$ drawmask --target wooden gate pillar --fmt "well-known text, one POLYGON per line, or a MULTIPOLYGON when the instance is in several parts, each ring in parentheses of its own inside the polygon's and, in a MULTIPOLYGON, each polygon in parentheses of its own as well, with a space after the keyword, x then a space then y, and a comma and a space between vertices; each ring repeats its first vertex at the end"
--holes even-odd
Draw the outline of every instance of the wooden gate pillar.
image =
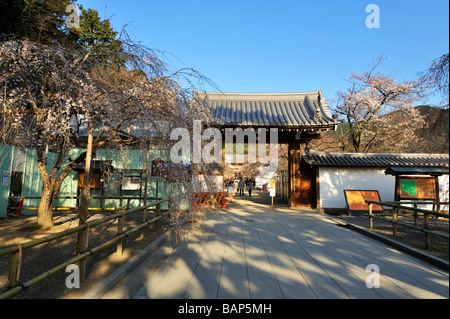
POLYGON ((297 207, 300 201, 300 190, 299 186, 300 172, 299 170, 300 166, 301 146, 299 141, 294 141, 289 143, 288 150, 288 157, 289 179, 289 207, 297 207))
POLYGON ((301 152, 305 147, 305 143, 298 140, 290 143, 288 148, 289 156, 289 206, 292 207, 315 207, 316 205, 313 201, 313 195, 315 191, 315 172, 302 165, 301 164, 301 152))

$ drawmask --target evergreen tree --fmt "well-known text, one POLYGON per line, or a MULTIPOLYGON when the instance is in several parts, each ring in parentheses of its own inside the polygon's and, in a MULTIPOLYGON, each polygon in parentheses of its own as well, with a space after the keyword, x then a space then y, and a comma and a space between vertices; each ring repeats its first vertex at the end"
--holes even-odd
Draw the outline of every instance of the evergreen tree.
POLYGON ((125 66, 126 57, 123 51, 121 40, 117 39, 118 32, 113 29, 109 21, 110 20, 101 20, 96 10, 90 9, 86 10, 82 8, 82 13, 80 21, 80 30, 78 43, 83 51, 84 50, 90 54, 89 59, 97 66, 115 68, 121 68, 125 66))
POLYGON ((73 47, 78 39, 78 35, 65 27, 67 15, 66 9, 70 4, 74 4, 75 0, 16 0, 12 1, 8 0, 0 0, 0 11, 2 15, 0 19, 0 34, 3 38, 12 36, 26 38, 34 42, 45 44, 54 43, 58 43, 68 47, 73 47))
POLYGON ((80 5, 79 28, 69 27, 67 21, 72 12, 68 6, 74 5, 76 0, 17 0, 13 1, 7 0, 0 0, 0 34, 1 38, 19 37, 43 44, 59 44, 69 48, 77 49, 89 54, 90 64, 102 67, 121 68, 125 66, 126 59, 121 41, 117 38, 119 33, 114 30, 108 19, 101 20, 97 11, 90 9, 86 10, 80 5))

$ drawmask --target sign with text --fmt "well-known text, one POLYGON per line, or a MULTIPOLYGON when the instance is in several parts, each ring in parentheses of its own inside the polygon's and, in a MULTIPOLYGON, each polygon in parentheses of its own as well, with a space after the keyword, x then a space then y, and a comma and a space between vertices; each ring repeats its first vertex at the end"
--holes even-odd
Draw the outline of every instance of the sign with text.
POLYGON ((9 186, 10 172, 8 171, 4 171, 3 177, 2 186, 9 186))
POLYGON ((136 190, 140 190, 141 186, 141 177, 139 176, 123 176, 122 181, 122 190, 130 190, 128 191, 136 190))
POLYGON ((399 191, 400 199, 421 200, 432 200, 436 199, 436 181, 434 177, 399 177, 399 191))
POLYGON ((271 189, 275 189, 276 187, 276 181, 274 180, 270 180, 270 187, 271 189))

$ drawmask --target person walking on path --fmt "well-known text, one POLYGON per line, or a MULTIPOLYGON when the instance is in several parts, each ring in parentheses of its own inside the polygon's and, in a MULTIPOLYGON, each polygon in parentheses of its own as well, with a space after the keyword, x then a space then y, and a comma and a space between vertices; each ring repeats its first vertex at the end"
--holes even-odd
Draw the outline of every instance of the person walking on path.
POLYGON ((251 197, 252 187, 252 182, 250 178, 247 183, 247 189, 250 197, 251 197))
POLYGON ((233 195, 234 191, 234 184, 232 180, 231 180, 228 182, 227 189, 229 202, 233 201, 232 200, 233 195))
POLYGON ((245 184, 242 178, 241 176, 238 184, 239 194, 240 196, 244 196, 245 184))

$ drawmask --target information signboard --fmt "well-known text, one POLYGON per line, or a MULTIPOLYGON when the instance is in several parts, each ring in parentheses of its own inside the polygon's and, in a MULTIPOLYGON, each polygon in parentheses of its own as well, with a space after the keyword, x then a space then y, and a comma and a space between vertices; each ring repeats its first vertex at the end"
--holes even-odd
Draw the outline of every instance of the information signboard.
POLYGON ((276 181, 274 180, 270 180, 269 187, 270 185, 269 193, 271 198, 271 202, 272 202, 271 206, 268 207, 270 208, 276 208, 273 204, 273 199, 276 195, 276 181))
MULTIPOLYGON (((344 190, 348 213, 350 214, 354 213, 359 214, 368 213, 368 203, 364 202, 367 200, 376 201, 380 201, 378 190, 344 190)), ((372 209, 374 213, 377 212, 383 212, 382 206, 374 204, 372 209)))
POLYGON ((436 199, 436 182, 434 177, 399 177, 399 187, 398 191, 400 196, 399 195, 399 199, 420 200, 432 200, 436 199))
POLYGON ((276 181, 274 180, 270 180, 270 187, 271 189, 275 189, 276 187, 276 181))

